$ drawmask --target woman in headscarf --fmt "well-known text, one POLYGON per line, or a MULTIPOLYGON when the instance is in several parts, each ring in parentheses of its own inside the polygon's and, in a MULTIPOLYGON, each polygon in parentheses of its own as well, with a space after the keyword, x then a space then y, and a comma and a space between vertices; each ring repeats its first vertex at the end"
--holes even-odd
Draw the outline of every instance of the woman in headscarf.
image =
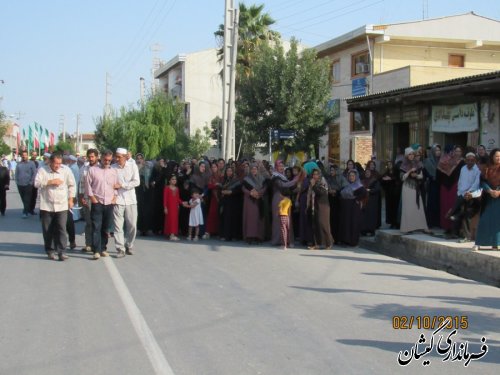
POLYGON ((384 188, 385 200, 386 224, 389 224, 391 229, 399 229, 399 220, 398 213, 401 197, 401 193, 402 183, 400 177, 398 168, 394 165, 392 161, 387 161, 385 171, 381 178, 381 183, 383 190, 384 188))
POLYGON ((311 208, 308 204, 308 194, 312 172, 316 169, 320 169, 315 161, 310 160, 303 164, 303 168, 304 172, 302 176, 297 178, 297 189, 299 204, 299 239, 302 244, 308 247, 314 245, 314 236, 312 222, 311 208))
POLYGON ((205 160, 201 160, 200 162, 194 165, 194 169, 192 174, 190 178, 191 189, 196 188, 200 193, 201 205, 203 216, 203 223, 199 227, 199 234, 200 238, 206 238, 205 234, 205 230, 207 218, 206 200, 205 198, 208 193, 208 181, 210 176, 210 172, 207 167, 207 163, 205 160))
POLYGON ((423 184, 423 166, 421 162, 415 160, 416 152, 413 148, 409 147, 405 149, 405 158, 400 167, 400 175, 403 182, 401 204, 401 220, 400 231, 406 234, 410 232, 419 231, 429 232, 424 209, 424 202, 422 198, 423 184))
POLYGON ((314 236, 314 245, 307 247, 311 250, 323 248, 326 249, 330 249, 333 244, 333 240, 330 230, 330 207, 328 197, 328 185, 325 179, 323 178, 319 169, 314 169, 311 176, 308 193, 308 207, 311 207, 312 224, 314 236))
POLYGON ((367 168, 365 171, 365 175, 362 183, 368 194, 368 199, 366 205, 365 204, 362 211, 361 232, 364 235, 372 236, 375 234, 375 230, 379 228, 381 210, 380 205, 380 184, 377 177, 373 175, 372 170, 367 168))
POLYGON ((328 185, 329 200, 330 210, 330 229, 333 239, 334 243, 338 242, 340 225, 340 191, 348 184, 347 180, 340 172, 340 171, 336 165, 332 165, 330 168, 330 174, 326 178, 328 185))
POLYGON ((250 172, 243 180, 242 184, 243 198, 243 223, 242 227, 243 235, 243 239, 250 244, 254 242, 261 243, 264 239, 264 222, 263 197, 266 191, 265 178, 259 171, 258 165, 254 163, 255 164, 250 165, 250 172))
POLYGON ((208 238, 219 233, 219 209, 220 193, 222 178, 219 172, 218 164, 214 162, 211 166, 211 174, 208 180, 208 184, 207 186, 209 194, 209 206, 206 223, 206 230, 205 237, 208 238))
POLYGON ((426 177, 427 197, 426 206, 427 220, 429 228, 438 227, 440 226, 440 188, 436 178, 437 172, 437 168, 441 155, 441 146, 435 143, 431 148, 428 156, 424 161, 424 176, 426 177))
MULTIPOLYGON (((272 174, 272 203, 271 207, 272 215, 272 228, 271 245, 278 246, 281 244, 280 231, 279 202, 286 196, 291 197, 292 191, 297 185, 298 177, 294 177, 290 182, 284 175, 285 166, 282 160, 278 159, 275 163, 275 170, 272 174)), ((289 219, 290 227, 288 245, 293 248, 294 241, 293 226, 290 212, 289 219)))
POLYGON ((487 153, 486 148, 485 146, 481 144, 477 148, 477 155, 478 163, 477 161, 478 166, 482 172, 483 174, 489 163, 489 157, 487 153))
POLYGON ((360 180, 357 170, 353 169, 347 175, 348 184, 341 191, 340 207, 341 211, 341 218, 338 242, 344 244, 351 246, 357 246, 359 242, 360 232, 361 211, 363 205, 366 201, 367 193, 360 180))
MULTIPOLYGON (((135 157, 136 163, 138 167, 140 179, 140 185, 135 188, 136 192, 138 213, 137 228, 141 235, 146 236, 148 231, 152 229, 152 197, 153 199, 152 189, 150 184, 151 180, 151 170, 142 153, 137 153, 135 157)), ((163 205, 161 205, 162 209, 163 205)))
MULTIPOLYGON (((380 182, 380 179, 381 176, 377 169, 377 165, 374 159, 371 160, 366 163, 366 170, 370 170, 371 177, 369 178, 376 180, 380 182)), ((378 211, 376 214, 377 221, 376 224, 376 228, 379 228, 381 226, 382 210, 382 195, 380 192, 380 183, 379 184, 379 190, 378 194, 376 194, 378 197, 378 201, 377 203, 378 211)), ((364 179, 367 176, 363 173, 364 179)), ((372 196, 372 194, 369 195, 372 196)))
POLYGON ((220 225, 220 235, 222 240, 230 241, 241 238, 242 222, 242 214, 241 209, 237 208, 241 205, 241 181, 236 176, 232 166, 228 165, 225 170, 223 182, 221 188, 221 194, 220 207, 222 211, 220 225))
POLYGON ((500 245, 500 148, 494 148, 490 154, 490 162, 482 177, 483 196, 486 200, 484 208, 479 220, 479 224, 477 229, 474 249, 477 250, 481 246, 491 246, 497 250, 500 245))
POLYGON ((343 175, 347 180, 349 172, 356 169, 354 160, 350 159, 346 162, 346 167, 344 171, 343 170, 343 175))
POLYGON ((451 237, 458 238, 458 234, 456 231, 456 225, 449 218, 449 213, 455 202, 457 195, 457 186, 461 168, 465 164, 462 155, 464 150, 459 146, 452 147, 448 145, 445 150, 445 154, 441 156, 437 167, 436 178, 437 181, 440 186, 440 227, 445 230, 447 235, 451 237))
POLYGON ((151 184, 153 192, 152 207, 152 231, 156 234, 161 234, 164 229, 164 224, 165 216, 163 207, 164 191, 164 187, 168 185, 168 179, 169 177, 167 167, 165 163, 165 159, 162 157, 158 157, 155 165, 152 170, 151 179, 151 184))

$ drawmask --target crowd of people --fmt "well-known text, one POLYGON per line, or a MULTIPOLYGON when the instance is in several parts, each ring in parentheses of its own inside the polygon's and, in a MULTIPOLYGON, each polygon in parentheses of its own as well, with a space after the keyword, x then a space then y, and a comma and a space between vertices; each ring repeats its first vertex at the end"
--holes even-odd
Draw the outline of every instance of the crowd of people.
POLYGON ((159 235, 173 242, 183 238, 192 241, 214 237, 227 241, 242 240, 249 244, 267 242, 282 248, 301 246, 311 249, 330 249, 334 244, 357 246, 361 235, 373 236, 384 220, 387 226, 407 234, 420 231, 426 233, 441 227, 448 238, 475 242, 476 249, 482 246, 499 248, 500 237, 500 149, 493 149, 488 156, 484 146, 466 149, 457 145, 444 148, 436 144, 424 151, 420 145, 413 145, 382 167, 373 159, 364 166, 350 159, 344 169, 310 159, 299 165, 287 166, 282 159, 272 165, 265 160, 245 159, 238 161, 203 158, 178 162, 161 157, 147 162, 141 152, 134 156, 122 148, 100 154, 94 149, 88 150, 85 157, 78 158, 71 155, 45 154, 45 160, 37 164, 23 151, 15 172, 15 179, 23 204, 23 217, 34 214, 33 198, 38 188, 45 247, 49 258, 63 260, 67 233, 71 249, 75 248, 74 211, 81 209, 81 216, 85 221, 85 245, 82 250, 92 252, 94 259, 109 255, 107 249, 108 239, 113 236, 118 258, 132 253, 136 236, 159 235), (385 206, 385 218, 381 217, 385 206))

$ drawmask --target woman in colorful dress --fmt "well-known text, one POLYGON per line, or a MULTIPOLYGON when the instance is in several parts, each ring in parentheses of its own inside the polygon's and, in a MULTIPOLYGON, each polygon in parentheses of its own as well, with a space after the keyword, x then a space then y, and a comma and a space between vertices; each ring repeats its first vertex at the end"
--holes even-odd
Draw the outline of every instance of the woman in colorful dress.
POLYGON ((474 249, 476 250, 483 246, 490 246, 498 250, 500 243, 500 148, 494 148, 490 154, 490 162, 482 177, 483 198, 486 200, 484 208, 479 220, 479 224, 477 229, 474 249))

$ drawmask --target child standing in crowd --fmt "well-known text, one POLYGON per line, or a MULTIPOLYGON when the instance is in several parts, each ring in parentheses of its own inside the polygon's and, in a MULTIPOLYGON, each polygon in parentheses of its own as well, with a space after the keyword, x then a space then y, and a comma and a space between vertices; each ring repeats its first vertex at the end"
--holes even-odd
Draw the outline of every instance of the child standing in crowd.
POLYGON ((192 192, 191 198, 188 207, 190 208, 189 225, 188 240, 192 240, 197 241, 199 236, 199 227, 204 224, 203 215, 201 204, 200 192, 195 188, 192 192), (194 230, 194 236, 192 237, 193 228, 194 230))
POLYGON ((171 240, 176 241, 180 239, 177 236, 179 230, 179 206, 184 204, 180 197, 179 190, 176 185, 177 185, 177 177, 174 173, 169 177, 168 185, 164 187, 163 192, 163 201, 165 218, 164 223, 164 235, 166 236, 171 240))
POLYGON ((281 243, 283 250, 287 250, 287 243, 289 236, 290 225, 289 216, 292 204, 291 198, 284 196, 280 201, 278 207, 279 207, 280 227, 281 243))

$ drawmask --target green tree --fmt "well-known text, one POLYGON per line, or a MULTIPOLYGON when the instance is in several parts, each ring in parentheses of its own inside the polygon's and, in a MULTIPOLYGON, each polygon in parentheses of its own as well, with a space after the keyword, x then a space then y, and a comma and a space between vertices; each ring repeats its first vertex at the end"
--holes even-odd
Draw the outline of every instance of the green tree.
POLYGON ((98 118, 96 122, 96 144, 99 149, 109 149, 114 150, 119 147, 124 147, 133 152, 142 152, 147 159, 163 156, 172 159, 179 160, 188 156, 200 155, 206 152, 210 146, 210 137, 206 129, 197 132, 191 137, 186 134, 184 112, 184 104, 174 98, 163 93, 158 93, 150 97, 143 103, 139 103, 137 108, 132 106, 128 108, 122 107, 118 113, 113 112, 109 115, 98 118))
MULTIPOLYGON (((277 41, 281 38, 279 33, 269 28, 276 21, 267 13, 263 13, 264 4, 246 6, 242 1, 239 5, 238 39, 237 62, 237 72, 240 74, 249 75, 251 71, 251 67, 254 60, 256 51, 261 44, 266 44, 270 41, 277 41)), ((223 47, 224 37, 224 26, 222 23, 214 34, 215 35, 220 47, 218 54, 222 61, 224 53, 223 47)))
POLYGON ((74 154, 75 146, 73 141, 69 140, 68 141, 68 137, 66 141, 64 141, 60 140, 55 146, 54 151, 57 151, 62 153, 67 152, 71 153, 69 154, 74 154))
POLYGON ((5 115, 3 111, 0 111, 0 155, 10 155, 12 152, 11 148, 4 142, 3 137, 5 136, 7 129, 7 125, 4 121, 5 119, 5 115))
POLYGON ((252 136, 257 137, 257 141, 268 144, 268 133, 270 129, 281 129, 294 131, 296 135, 293 140, 280 141, 276 146, 282 147, 287 146, 292 151, 309 151, 319 149, 319 138, 326 133, 327 125, 333 116, 327 109, 327 103, 330 97, 330 91, 329 66, 327 60, 317 59, 315 51, 311 49, 307 49, 299 53, 297 40, 292 39, 289 51, 285 53, 282 45, 278 43, 272 47, 264 44, 259 46, 250 76, 241 76, 237 106, 237 111, 241 117, 239 126, 243 128, 243 144, 250 143, 244 138, 252 136))

